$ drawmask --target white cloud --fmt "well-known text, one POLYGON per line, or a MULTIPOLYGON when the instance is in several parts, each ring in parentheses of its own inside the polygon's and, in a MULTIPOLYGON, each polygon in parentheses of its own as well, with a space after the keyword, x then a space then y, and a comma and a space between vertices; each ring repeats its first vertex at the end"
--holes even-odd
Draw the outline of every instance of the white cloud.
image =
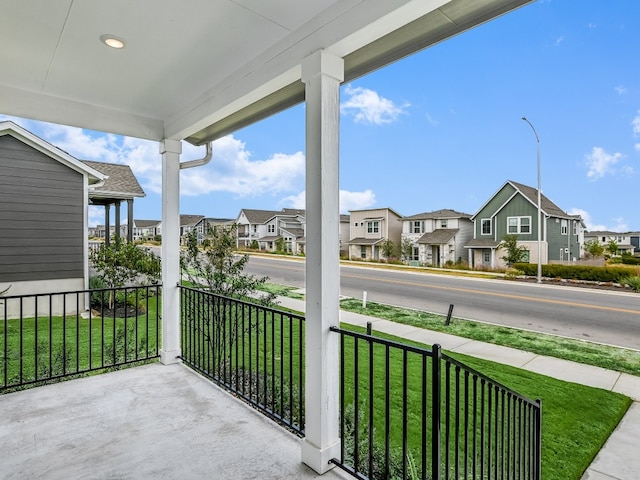
POLYGON ((439 121, 435 119, 428 113, 426 113, 425 116, 427 120, 427 121, 431 126, 435 126, 439 125, 439 121))
POLYGON ((213 147, 213 158, 207 166, 182 171, 181 180, 181 194, 186 195, 199 195, 214 192, 227 192, 232 193, 239 197, 245 197, 266 194, 275 194, 290 191, 297 189, 304 176, 305 166, 305 159, 302 151, 291 154, 277 153, 265 160, 250 160, 251 154, 245 147, 245 143, 231 136, 227 136, 215 141, 213 147))
POLYGON ((614 89, 618 95, 624 95, 628 93, 628 89, 626 87, 620 86, 615 86, 614 89))
MULTIPOLYGON (((339 209, 341 213, 346 213, 350 210, 364 209, 374 205, 377 200, 373 191, 369 189, 361 192, 353 192, 345 190, 340 190, 339 195, 339 209)), ((286 207, 300 209, 306 209, 306 204, 305 197, 306 191, 299 192, 300 193, 283 198, 280 203, 286 207)))
MULTIPOLYGON (((213 160, 206 166, 181 171, 181 194, 194 196, 215 192, 228 192, 241 197, 272 193, 280 193, 297 189, 304 174, 304 154, 300 152, 289 154, 277 153, 264 160, 251 160, 251 155, 243 143, 230 135, 214 142, 213 160)), ((37 122, 21 121, 22 126, 35 133, 76 158, 129 165, 144 189, 148 192, 161 193, 162 185, 162 162, 157 142, 108 134, 97 133, 73 127, 37 122)), ((205 154, 203 147, 195 147, 187 143, 183 143, 182 159, 199 158, 205 154)))
POLYGON ((640 143, 636 143, 634 146, 634 149, 638 152, 640 152, 640 143))
POLYGON ((375 193, 372 190, 368 189, 361 192, 353 192, 342 190, 340 192, 340 211, 344 213, 348 212, 350 210, 362 209, 372 207, 376 201, 375 193))
POLYGON ((616 171, 615 165, 625 156, 620 153, 609 154, 602 147, 593 147, 592 152, 589 154, 585 155, 586 164, 588 168, 587 177, 594 181, 599 179, 608 174, 614 174, 616 171))
POLYGON ((555 40, 555 45, 558 46, 564 41, 564 36, 561 36, 557 37, 556 42, 555 40))
POLYGON ((353 87, 349 85, 343 91, 348 98, 340 104, 340 109, 342 114, 347 115, 352 115, 356 123, 361 123, 379 125, 391 123, 395 122, 401 114, 406 113, 406 108, 410 105, 407 103, 401 106, 394 104, 394 102, 381 96, 376 92, 372 90, 360 87, 353 87))
POLYGON ((636 115, 633 119, 631 123, 632 124, 633 132, 634 136, 640 136, 640 111, 639 109, 636 115))
POLYGON ((567 212, 571 215, 580 215, 582 218, 588 231, 609 231, 622 232, 630 230, 628 224, 623 217, 611 218, 612 223, 610 225, 598 224, 594 223, 589 213, 583 209, 577 208, 572 208, 567 212))

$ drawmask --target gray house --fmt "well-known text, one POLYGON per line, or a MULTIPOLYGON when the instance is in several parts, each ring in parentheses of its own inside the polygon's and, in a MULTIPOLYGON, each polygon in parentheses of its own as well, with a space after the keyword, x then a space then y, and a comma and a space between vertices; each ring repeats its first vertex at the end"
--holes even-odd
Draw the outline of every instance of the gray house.
MULTIPOLYGON (((87 207, 90 187, 104 181, 106 176, 12 122, 0 122, 0 292, 10 285, 9 295, 13 295, 80 290, 87 288, 88 269, 87 222, 87 207)), ((27 315, 32 306, 25 304, 23 315, 27 315)))

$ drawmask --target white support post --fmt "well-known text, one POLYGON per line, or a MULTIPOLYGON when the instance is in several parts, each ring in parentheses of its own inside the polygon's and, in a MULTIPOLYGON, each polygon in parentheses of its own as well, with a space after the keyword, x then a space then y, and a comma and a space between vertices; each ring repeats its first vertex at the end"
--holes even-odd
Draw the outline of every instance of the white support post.
POLYGON ((179 251, 179 185, 181 142, 166 139, 160 143, 160 152, 162 156, 162 245, 161 249, 162 261, 162 345, 160 352, 160 362, 166 365, 180 362, 181 351, 180 334, 180 307, 179 290, 177 285, 180 280, 179 251))
POLYGON ((339 138, 339 87, 343 79, 344 65, 343 59, 321 50, 315 52, 305 59, 302 65, 302 79, 306 86, 306 226, 306 331, 305 436, 301 446, 302 461, 321 475, 334 466, 328 462, 332 458, 338 458, 340 453, 339 424, 339 334, 330 332, 329 327, 339 325, 339 138))

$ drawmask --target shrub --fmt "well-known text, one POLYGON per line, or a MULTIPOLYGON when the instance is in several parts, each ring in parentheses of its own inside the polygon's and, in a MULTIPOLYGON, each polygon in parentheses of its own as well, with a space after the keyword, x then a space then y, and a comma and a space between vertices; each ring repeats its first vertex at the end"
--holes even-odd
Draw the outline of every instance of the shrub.
POLYGON ((622 284, 630 287, 633 291, 638 292, 640 292, 640 276, 631 276, 629 277, 624 278, 619 282, 622 284))
POLYGON ((512 280, 524 275, 524 271, 514 268, 509 268, 505 273, 505 279, 509 279, 512 280))
MULTIPOLYGON (((620 283, 622 279, 632 276, 638 275, 638 269, 631 267, 606 267, 575 265, 547 264, 549 265, 542 265, 542 275, 545 277, 570 279, 601 282, 611 282, 620 283)), ((537 274, 537 265, 528 263, 518 263, 513 266, 522 271, 525 275, 534 276, 537 274)))

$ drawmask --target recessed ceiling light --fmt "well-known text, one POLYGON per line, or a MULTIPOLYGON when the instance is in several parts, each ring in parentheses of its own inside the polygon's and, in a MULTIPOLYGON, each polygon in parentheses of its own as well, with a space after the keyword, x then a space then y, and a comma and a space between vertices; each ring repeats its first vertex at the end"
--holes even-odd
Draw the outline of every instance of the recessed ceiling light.
POLYGON ((125 47, 125 40, 117 36, 110 34, 105 34, 100 36, 100 40, 106 45, 112 48, 117 49, 121 49, 125 47))

